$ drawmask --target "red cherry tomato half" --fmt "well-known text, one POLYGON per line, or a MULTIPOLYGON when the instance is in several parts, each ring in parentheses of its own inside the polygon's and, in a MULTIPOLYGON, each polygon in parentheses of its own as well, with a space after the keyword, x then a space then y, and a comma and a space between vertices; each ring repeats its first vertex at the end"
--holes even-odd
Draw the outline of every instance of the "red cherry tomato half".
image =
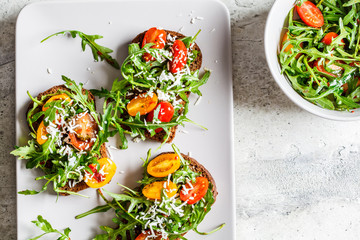
POLYGON ((309 1, 306 1, 302 3, 301 6, 296 5, 295 7, 300 17, 306 25, 316 28, 322 27, 324 23, 324 18, 322 13, 313 3, 309 1))
POLYGON ((333 39, 337 37, 339 37, 337 36, 339 35, 334 32, 331 32, 327 33, 324 37, 321 42, 322 42, 327 45, 330 45, 331 44, 333 39))
POLYGON ((180 199, 185 202, 186 200, 188 204, 193 204, 201 200, 205 195, 208 189, 209 183, 208 179, 204 177, 197 177, 195 183, 188 184, 190 183, 185 184, 183 188, 180 192, 180 199))
POLYGON ((75 133, 69 133, 70 144, 77 149, 83 151, 87 151, 91 150, 92 145, 93 147, 94 141, 90 139, 84 141, 78 138, 75 133))
MULTIPOLYGON (((152 111, 148 114, 146 119, 148 122, 152 122, 154 117, 154 111, 160 106, 159 114, 158 115, 158 119, 162 122, 170 122, 174 114, 174 109, 171 103, 165 101, 158 103, 158 104, 153 111, 152 111)), ((157 133, 163 130, 161 129, 163 128, 159 128, 154 131, 157 133)))
POLYGON ((176 73, 182 70, 184 67, 187 61, 187 49, 184 43, 180 40, 175 40, 172 47, 173 58, 171 62, 170 63, 170 69, 169 69, 171 73, 176 73))
MULTIPOLYGON (((163 49, 165 45, 166 41, 166 33, 164 30, 160 29, 158 29, 154 27, 155 28, 150 28, 145 34, 143 39, 142 46, 143 47, 148 43, 152 43, 156 44, 151 47, 152 48, 159 49, 163 49)), ((143 58, 146 61, 152 61, 156 59, 150 55, 152 54, 148 53, 144 53, 143 58)))
MULTIPOLYGON (((338 34, 334 32, 330 32, 328 33, 324 36, 324 37, 321 42, 322 42, 327 45, 330 45, 331 44, 333 39, 339 36, 338 35, 338 34)), ((342 38, 341 42, 344 44, 345 44, 344 40, 342 38)))
MULTIPOLYGON (((149 236, 153 235, 152 234, 150 230, 148 230, 141 233, 141 234, 137 236, 135 240, 161 240, 163 239, 160 233, 159 233, 155 231, 154 230, 154 235, 155 233, 156 237, 149 238, 149 236)), ((168 238, 167 238, 163 240, 168 240, 168 238)))
POLYGON ((324 66, 321 64, 320 65, 318 60, 314 62, 314 65, 317 69, 319 71, 326 74, 331 76, 333 77, 337 77, 336 75, 329 72, 325 70, 324 66))

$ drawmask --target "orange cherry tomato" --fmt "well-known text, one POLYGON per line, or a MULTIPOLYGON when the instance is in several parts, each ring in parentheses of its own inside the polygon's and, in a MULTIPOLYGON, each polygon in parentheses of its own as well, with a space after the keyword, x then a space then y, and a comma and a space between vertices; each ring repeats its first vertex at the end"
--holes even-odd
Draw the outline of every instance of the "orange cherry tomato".
POLYGON ((165 238, 162 238, 161 234, 155 231, 154 230, 154 235, 156 235, 156 237, 150 237, 152 238, 148 237, 152 235, 152 234, 150 230, 146 230, 148 231, 144 231, 139 235, 137 236, 135 240, 167 240, 170 238, 163 239, 165 238))
POLYGON ((43 121, 42 121, 39 126, 37 130, 37 142, 41 145, 45 143, 48 139, 47 134, 49 133, 46 130, 46 126, 45 126, 43 121))
POLYGON ((151 175, 155 177, 165 177, 173 173, 180 167, 181 163, 179 156, 175 153, 170 153, 168 154, 162 154, 158 156, 151 161, 149 163, 147 167, 147 172, 151 175))
POLYGON ((309 1, 306 1, 302 3, 301 6, 296 5, 295 7, 300 17, 305 24, 311 27, 318 28, 322 27, 324 24, 324 18, 322 13, 313 3, 309 1))
POLYGON ((170 198, 174 196, 177 192, 178 189, 177 188, 176 184, 171 181, 157 181, 147 185, 143 188, 142 192, 144 196, 150 199, 156 199, 161 200, 161 194, 163 189, 165 188, 165 192, 168 197, 170 198))
MULTIPOLYGON (((282 48, 286 42, 290 40, 288 36, 288 32, 286 32, 283 37, 281 45, 282 48)), ((292 51, 292 50, 294 46, 292 44, 288 44, 286 48, 285 47, 284 52, 287 52, 292 51)), ((294 58, 298 59, 301 55, 301 53, 300 53, 294 58)), ((300 47, 303 47, 303 43, 300 43, 300 47)))
MULTIPOLYGON (((159 49, 163 49, 165 45, 166 41, 166 33, 164 30, 153 27, 154 28, 150 28, 145 34, 143 39, 142 46, 143 47, 148 43, 153 43, 156 44, 151 47, 152 48, 159 49)), ((146 61, 152 61, 156 59, 149 53, 144 53, 143 58, 146 61)))
POLYGON ((130 116, 135 116, 139 111, 140 115, 144 115, 154 110, 157 105, 158 99, 156 94, 154 93, 144 93, 137 96, 130 101, 127 105, 127 110, 130 116))
POLYGON ((180 40, 175 40, 172 47, 173 58, 169 65, 170 67, 170 72, 174 74, 182 70, 186 64, 187 60, 187 49, 184 43, 180 40))
MULTIPOLYGON (((282 46, 284 46, 284 45, 288 40, 289 42, 288 32, 286 32, 283 37, 282 42, 282 46)), ((290 43, 284 50, 285 52, 289 52, 293 47, 292 43, 291 45, 290 43)))
POLYGON ((94 188, 98 188, 102 187, 111 181, 116 171, 116 165, 111 159, 107 158, 102 158, 98 160, 99 164, 100 164, 99 171, 97 171, 97 165, 95 164, 90 164, 89 166, 93 173, 87 172, 86 172, 84 181, 89 187, 94 188))
POLYGON ((47 100, 45 104, 43 105, 42 110, 42 111, 46 111, 49 107, 47 106, 45 107, 46 104, 52 102, 52 101, 63 100, 70 102, 72 101, 70 97, 67 94, 63 93, 58 95, 53 96, 47 100))
POLYGON ((197 202, 202 199, 205 195, 208 189, 209 183, 208 179, 204 177, 197 177, 195 183, 189 184, 190 183, 185 184, 183 188, 180 192, 180 199, 185 202, 186 200, 188 204, 193 204, 197 202))
MULTIPOLYGON (((159 114, 158 115, 158 119, 162 122, 170 122, 174 114, 174 108, 170 102, 165 101, 158 103, 158 104, 153 111, 152 111, 147 115, 146 119, 148 122, 152 122, 154 117, 154 111, 160 106, 159 114)), ((162 128, 158 128, 154 131, 157 133, 163 130, 162 128)))
POLYGON ((95 120, 91 115, 91 114, 84 112, 86 113, 81 113, 76 115, 71 122, 72 123, 74 124, 75 128, 73 129, 79 139, 85 141, 90 139, 95 138, 98 130, 98 126, 95 120))

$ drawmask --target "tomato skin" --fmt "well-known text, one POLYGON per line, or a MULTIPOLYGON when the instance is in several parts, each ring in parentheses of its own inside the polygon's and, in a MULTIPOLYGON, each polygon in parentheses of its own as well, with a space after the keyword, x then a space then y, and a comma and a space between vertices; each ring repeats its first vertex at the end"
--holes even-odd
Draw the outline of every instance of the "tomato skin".
POLYGON ((37 130, 37 134, 36 132, 37 138, 37 142, 41 145, 45 143, 48 139, 48 137, 46 135, 49 133, 46 130, 46 126, 45 126, 43 121, 42 121, 39 126, 37 130))
POLYGON ((180 199, 185 202, 186 200, 189 205, 193 204, 201 200, 205 195, 207 191, 209 186, 209 182, 207 178, 203 177, 197 177, 195 183, 192 183, 193 188, 191 188, 191 186, 189 183, 185 184, 185 188, 190 190, 186 191, 184 189, 180 191, 180 199))
MULTIPOLYGON (((290 40, 288 36, 288 30, 284 35, 282 40, 281 47, 283 47, 286 42, 290 40)), ((292 51, 292 50, 294 46, 292 44, 288 44, 286 48, 285 47, 284 52, 287 52, 292 51)), ((298 59, 301 55, 301 53, 297 54, 295 58, 298 59)), ((300 43, 300 47, 302 48, 303 47, 303 43, 300 43)))
POLYGON ((68 134, 70 141, 69 143, 74 147, 79 150, 82 151, 88 151, 92 149, 90 148, 94 145, 94 141, 88 140, 84 141, 78 138, 74 132, 68 134))
POLYGON ((98 130, 98 126, 95 120, 89 113, 85 112, 86 113, 80 113, 75 116, 72 121, 76 127, 73 130, 75 131, 76 135, 80 140, 84 141, 88 140, 92 138, 96 138, 96 135, 98 130))
MULTIPOLYGON (((147 237, 152 235, 150 234, 152 234, 150 230, 146 230, 148 231, 144 231, 139 235, 137 236, 135 240, 161 240, 163 239, 160 233, 156 232, 155 230, 154 234, 158 236, 154 238, 151 238, 147 237)), ((168 240, 168 238, 167 238, 163 240, 168 240)))
MULTIPOLYGON (((316 67, 318 71, 322 72, 333 77, 338 77, 338 76, 334 74, 327 71, 326 71, 325 67, 321 64, 319 64, 319 60, 318 60, 314 62, 314 67, 316 67)), ((340 71, 344 69, 340 66, 334 65, 336 64, 331 64, 331 65, 327 67, 335 71, 340 71)), ((326 59, 325 64, 327 64, 330 62, 327 60, 326 59)))
POLYGON ((305 24, 311 27, 318 28, 322 27, 324 24, 324 18, 322 13, 313 3, 309 1, 304 1, 301 6, 296 5, 295 7, 300 17, 305 24))
MULTIPOLYGON (((283 47, 285 43, 289 40, 288 34, 288 30, 284 35, 283 37, 281 46, 283 47)), ((292 44, 288 44, 286 48, 285 47, 284 52, 289 52, 293 47, 293 45, 292 44)))
MULTIPOLYGON (((158 115, 158 119, 162 122, 170 122, 174 114, 174 109, 171 103, 165 101, 158 103, 158 104, 153 111, 152 111, 147 115, 146 119, 148 122, 152 122, 154 117, 154 111, 160 106, 159 114, 158 115)), ((154 131, 157 133, 163 130, 161 129, 163 128, 158 128, 154 131)))
POLYGON ((152 160, 149 163, 147 167, 147 172, 151 175, 155 177, 165 177, 173 173, 180 167, 181 163, 179 156, 175 153, 170 153, 168 154, 162 154, 156 157, 152 160))
MULTIPOLYGON (((153 43, 156 44, 151 47, 152 48, 159 49, 163 49, 165 45, 166 41, 166 33, 164 30, 153 27, 154 28, 150 28, 145 34, 142 43, 142 48, 148 43, 153 43)), ((143 58, 146 61, 152 61, 156 59, 149 53, 144 53, 143 58)))
POLYGON ((334 32, 331 32, 327 33, 324 37, 321 42, 327 45, 331 45, 333 39, 337 37, 339 37, 337 36, 339 35, 334 32))
POLYGON ((46 101, 42 108, 42 111, 46 111, 49 107, 45 107, 46 104, 51 102, 54 101, 61 100, 65 100, 69 102, 71 102, 72 101, 70 97, 67 94, 63 93, 58 95, 53 96, 46 101))
POLYGON ((100 158, 102 159, 98 159, 98 161, 103 172, 107 174, 103 175, 97 171, 97 165, 93 164, 90 164, 89 167, 92 171, 94 173, 88 173, 88 171, 85 175, 85 180, 84 180, 87 185, 92 188, 98 188, 102 187, 111 181, 116 171, 116 165, 111 159, 107 158, 100 158))
POLYGON ((130 116, 136 116, 137 113, 140 112, 140 115, 145 115, 153 110, 154 110, 157 105, 158 101, 157 95, 154 93, 142 93, 131 100, 127 105, 127 110, 130 116))
POLYGON ((161 194, 164 187, 165 185, 165 191, 166 195, 170 198, 174 196, 177 192, 178 189, 177 188, 176 184, 171 181, 156 181, 145 186, 142 190, 143 195, 148 198, 150 199, 154 199, 161 200, 161 194))
POLYGON ((317 69, 317 70, 333 77, 337 77, 336 75, 329 72, 325 70, 324 66, 321 64, 319 64, 319 60, 315 61, 314 65, 317 69))
POLYGON ((184 43, 180 40, 175 40, 172 47, 173 58, 171 62, 170 63, 169 68, 170 72, 174 74, 182 70, 186 64, 187 60, 187 49, 184 43))

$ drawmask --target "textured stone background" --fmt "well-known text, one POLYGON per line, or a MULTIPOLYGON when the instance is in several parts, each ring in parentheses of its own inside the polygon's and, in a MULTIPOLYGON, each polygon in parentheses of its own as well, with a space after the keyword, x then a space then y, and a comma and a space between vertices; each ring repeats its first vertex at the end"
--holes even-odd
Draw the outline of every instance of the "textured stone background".
MULTIPOLYGON (((256 239, 360 239, 360 163, 359 159, 360 145, 359 131, 360 127, 358 122, 336 122, 319 118, 308 113, 295 106, 280 90, 272 78, 266 63, 263 46, 263 33, 267 15, 274 0, 222 0, 228 6, 231 16, 233 61, 235 141, 237 220, 237 240, 256 239)), ((36 0, 0 0, 0 197, 0 239, 16 239, 16 222, 15 159, 9 155, 15 143, 14 128, 15 88, 15 27, 16 17, 23 6, 36 0)))

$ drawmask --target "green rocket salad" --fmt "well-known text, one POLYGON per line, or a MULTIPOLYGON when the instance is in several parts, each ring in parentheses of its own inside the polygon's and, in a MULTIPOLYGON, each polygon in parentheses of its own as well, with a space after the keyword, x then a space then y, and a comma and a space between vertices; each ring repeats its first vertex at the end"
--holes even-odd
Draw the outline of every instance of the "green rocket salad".
POLYGON ((353 0, 349 1, 339 0, 322 0, 320 1, 298 1, 296 6, 289 12, 287 31, 283 39, 281 49, 278 55, 281 67, 281 71, 287 76, 293 87, 299 94, 309 101, 326 109, 337 110, 349 110, 359 108, 360 96, 360 75, 359 71, 360 63, 360 57, 359 53, 360 43, 360 1, 353 0), (301 19, 296 16, 293 14, 298 14, 301 19), (310 13, 309 9, 314 11, 310 13))
MULTIPOLYGON (((173 144, 174 154, 180 157, 181 165, 177 170, 168 176, 162 177, 154 177, 149 174, 148 166, 150 161, 151 152, 149 151, 143 165, 144 169, 143 178, 139 181, 140 185, 137 189, 130 189, 124 186, 125 190, 124 194, 117 194, 104 190, 98 191, 107 204, 95 208, 85 213, 76 216, 77 219, 87 216, 94 213, 105 212, 111 209, 115 210, 115 216, 113 220, 117 227, 113 228, 106 226, 99 227, 107 233, 97 235, 94 239, 98 240, 113 239, 129 239, 127 240, 159 239, 169 240, 182 239, 187 240, 183 235, 191 230, 203 235, 212 233, 222 228, 225 224, 220 225, 219 227, 208 233, 199 232, 197 228, 211 208, 215 201, 215 197, 212 191, 213 187, 210 182, 208 189, 203 193, 203 197, 194 203, 184 201, 181 195, 185 188, 184 185, 191 181, 194 186, 193 190, 198 189, 195 182, 200 173, 192 170, 189 161, 183 158, 178 148, 173 144), (160 181, 165 183, 172 182, 179 186, 179 190, 175 187, 177 193, 170 197, 167 188, 164 187, 161 191, 161 199, 149 199, 144 190, 147 186, 160 181), (111 201, 105 198, 103 192, 113 198, 111 201)), ((187 185, 189 191, 190 186, 187 185)))
POLYGON ((159 129, 162 133, 162 143, 167 142, 172 128, 178 125, 182 125, 186 122, 195 123, 186 117, 188 110, 189 102, 188 97, 189 93, 193 93, 199 96, 203 95, 198 88, 207 82, 211 73, 207 69, 201 77, 198 70, 191 69, 191 65, 196 59, 199 53, 193 46, 197 35, 193 37, 185 37, 181 39, 187 50, 187 60, 182 70, 174 74, 169 69, 169 64, 174 58, 172 47, 174 43, 174 39, 168 37, 166 43, 162 49, 154 48, 154 43, 148 43, 141 47, 138 43, 133 43, 128 46, 128 55, 121 66, 122 79, 114 81, 110 91, 103 88, 100 90, 92 90, 93 94, 105 99, 104 109, 112 105, 111 120, 111 125, 115 127, 119 133, 121 141, 120 147, 126 149, 128 144, 125 134, 130 134, 131 137, 145 140, 150 135, 151 137, 159 133, 159 129), (129 115, 129 103, 142 94, 150 95, 155 94, 158 99, 158 104, 152 112, 153 118, 149 119, 148 113, 140 114, 140 111, 134 116, 129 115), (168 102, 173 108, 173 114, 168 121, 162 121, 161 116, 162 109, 160 102, 168 102), (149 61, 144 60, 144 54, 149 54, 154 58, 149 61))

